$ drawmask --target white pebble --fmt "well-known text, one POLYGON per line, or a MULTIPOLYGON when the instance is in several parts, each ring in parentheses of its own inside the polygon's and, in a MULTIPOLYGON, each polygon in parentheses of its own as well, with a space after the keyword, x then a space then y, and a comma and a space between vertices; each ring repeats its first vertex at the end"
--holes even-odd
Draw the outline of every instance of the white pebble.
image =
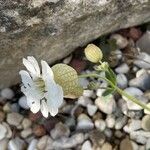
POLYGON ((4 88, 6 89, 2 89, 1 92, 1 96, 4 98, 8 99, 12 99, 14 97, 14 93, 13 90, 12 90, 9 88, 4 88))
POLYGON ((82 146, 81 150, 92 150, 92 146, 90 141, 88 140, 84 142, 82 146))
POLYGON ((22 96, 19 100, 19 102, 18 102, 21 108, 22 107, 24 109, 29 109, 29 105, 28 107, 26 96, 22 96))
POLYGON ((122 88, 123 89, 127 87, 128 82, 127 77, 123 74, 118 74, 116 78, 117 79, 117 83, 118 87, 122 88))
POLYGON ((6 132, 7 134, 7 129, 4 125, 0 124, 0 139, 1 141, 4 137, 5 139, 6 132))
POLYGON ((88 104, 87 107, 87 111, 90 116, 93 116, 96 112, 98 108, 97 107, 97 106, 90 104, 88 104))
POLYGON ((107 115, 107 117, 105 121, 106 121, 106 124, 108 128, 113 128, 115 124, 115 117, 112 115, 107 115))
POLYGON ((89 97, 89 98, 93 96, 94 93, 93 90, 84 90, 83 92, 83 96, 88 97, 89 97))
POLYGON ((106 126, 106 124, 104 120, 100 119, 99 119, 95 121, 95 126, 98 130, 103 131, 105 130, 106 126))
POLYGON ((37 139, 33 139, 30 143, 27 150, 36 150, 36 146, 38 142, 38 140, 37 139))
POLYGON ((128 73, 129 69, 129 66, 125 63, 122 64, 115 69, 116 72, 121 74, 125 74, 128 73))

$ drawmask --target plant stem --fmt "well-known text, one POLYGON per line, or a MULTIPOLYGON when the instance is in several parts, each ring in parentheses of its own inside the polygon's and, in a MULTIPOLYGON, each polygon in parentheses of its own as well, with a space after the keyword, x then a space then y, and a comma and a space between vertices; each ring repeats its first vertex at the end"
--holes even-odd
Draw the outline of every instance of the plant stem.
POLYGON ((150 108, 148 107, 143 103, 139 101, 139 100, 132 96, 128 94, 119 88, 111 82, 111 81, 104 77, 99 76, 101 75, 96 74, 92 73, 94 74, 90 73, 92 74, 87 74, 79 75, 80 78, 93 77, 99 78, 106 81, 107 82, 120 94, 126 97, 127 99, 128 97, 128 101, 129 100, 142 107, 142 108, 147 110, 150 111, 150 108))

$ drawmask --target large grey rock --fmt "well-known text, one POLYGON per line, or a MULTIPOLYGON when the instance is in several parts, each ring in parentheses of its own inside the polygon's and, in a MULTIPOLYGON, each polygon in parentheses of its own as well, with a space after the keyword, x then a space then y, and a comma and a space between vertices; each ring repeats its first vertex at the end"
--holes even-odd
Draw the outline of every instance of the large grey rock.
POLYGON ((79 46, 83 46, 92 40, 97 38, 101 35, 118 29, 140 24, 144 22, 148 22, 150 18, 150 9, 149 0, 131 0, 125 1, 103 0, 58 0, 24 0, 20 1, 14 0, 15 1, 7 0, 1 0, 0 3, 0 72, 0 88, 8 86, 18 82, 19 77, 18 72, 21 68, 21 61, 22 57, 26 57, 28 55, 32 55, 38 58, 46 60, 51 63, 67 55, 72 51, 79 46))

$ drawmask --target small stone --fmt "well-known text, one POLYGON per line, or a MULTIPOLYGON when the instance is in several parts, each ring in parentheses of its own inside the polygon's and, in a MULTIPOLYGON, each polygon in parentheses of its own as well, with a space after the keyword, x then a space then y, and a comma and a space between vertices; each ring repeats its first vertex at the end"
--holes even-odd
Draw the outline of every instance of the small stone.
POLYGON ((122 64, 115 69, 116 73, 120 74, 124 74, 128 73, 129 69, 129 66, 125 63, 122 64))
POLYGON ((32 134, 32 129, 30 128, 26 128, 28 129, 23 129, 25 130, 21 131, 21 133, 20 133, 22 138, 26 138, 32 134))
POLYGON ((5 138, 6 137, 7 138, 11 138, 12 136, 12 132, 10 126, 5 122, 1 123, 6 127, 7 131, 5 138))
POLYGON ((1 96, 4 98, 8 99, 12 99, 14 96, 14 92, 9 88, 4 88, 6 89, 2 89, 1 92, 1 96))
POLYGON ((97 88, 96 94, 98 97, 102 97, 103 92, 104 94, 105 89, 100 89, 102 88, 98 89, 97 88))
POLYGON ((21 108, 22 107, 23 109, 27 109, 28 111, 29 107, 29 105, 28 107, 26 96, 22 96, 19 100, 19 102, 18 102, 21 108))
POLYGON ((125 48, 128 44, 128 40, 126 38, 119 34, 114 34, 111 36, 111 40, 112 39, 116 40, 116 43, 119 49, 121 49, 125 48))
POLYGON ((78 118, 77 126, 77 130, 90 130, 94 128, 94 125, 90 118, 85 114, 80 114, 78 118))
POLYGON ((30 127, 31 127, 32 123, 31 120, 27 119, 29 118, 24 118, 22 122, 22 125, 24 129, 26 129, 30 127))
POLYGON ((150 88, 150 83, 149 85, 150 81, 150 74, 149 73, 145 73, 140 76, 133 79, 129 81, 129 85, 135 87, 139 88, 143 90, 149 90, 150 88))
POLYGON ((18 137, 14 137, 16 138, 10 140, 8 144, 8 149, 11 150, 21 150, 25 149, 25 145, 26 146, 24 141, 18 137))
POLYGON ((122 140, 120 144, 120 150, 133 150, 132 144, 129 138, 126 138, 122 140))
POLYGON ((4 121, 5 117, 5 113, 2 111, 0 111, 0 123, 4 121))
POLYGON ((137 143, 132 141, 131 142, 133 150, 139 150, 139 147, 137 143))
POLYGON ((40 150, 45 150, 47 143, 49 137, 46 135, 42 137, 41 137, 38 142, 37 144, 37 148, 40 150))
POLYGON ((87 111, 90 116, 93 116, 96 112, 98 108, 97 107, 97 106, 90 104, 88 104, 87 107, 87 111))
POLYGON ((149 150, 150 148, 150 138, 149 138, 146 143, 145 148, 146 146, 146 150, 149 150))
POLYGON ((38 137, 44 136, 46 133, 46 131, 43 125, 36 125, 33 129, 33 133, 38 137))
POLYGON ((28 150, 36 150, 36 148, 38 141, 37 139, 33 139, 30 143, 28 147, 28 150))
POLYGON ((12 113, 7 114, 7 122, 11 125, 15 126, 19 126, 22 120, 23 120, 23 116, 17 113, 12 112, 12 113))
POLYGON ((142 35, 142 31, 140 29, 134 27, 130 28, 128 35, 129 34, 128 36, 131 38, 135 41, 137 41, 141 36, 142 35))
POLYGON ((112 115, 107 115, 107 117, 105 121, 106 121, 106 126, 109 128, 113 128, 115 124, 115 117, 112 115))
MULTIPOLYGON (((147 114, 149 114, 150 116, 150 111, 149 111, 146 109, 144 109, 144 113, 147 114)), ((148 103, 147 106, 148 107, 150 108, 150 103, 148 103)))
POLYGON ((81 150, 92 150, 92 146, 90 141, 88 140, 84 142, 82 146, 81 150))
POLYGON ((118 130, 116 130, 114 134, 115 136, 116 137, 120 139, 121 138, 125 135, 124 134, 122 131, 118 130))
POLYGON ((106 124, 104 120, 100 119, 96 120, 95 121, 95 126, 98 130, 103 131, 105 130, 106 126, 106 124))
POLYGON ((63 60, 64 65, 65 64, 69 64, 72 58, 72 55, 71 55, 67 57, 63 60))
POLYGON ((11 104, 10 103, 6 103, 3 107, 3 111, 7 113, 10 112, 11 112, 11 104))
POLYGON ((8 139, 4 138, 6 139, 0 140, 0 146, 1 150, 7 150, 8 146, 8 139))
POLYGON ((140 68, 146 69, 150 69, 150 55, 146 53, 142 52, 136 57, 138 58, 134 60, 134 64, 140 68))
MULTIPOLYGON (((44 149, 40 149, 43 150, 54 150, 53 143, 53 141, 51 137, 49 135, 48 137, 46 145, 46 148, 44 149)), ((45 142, 44 140, 43 142, 45 142)))
POLYGON ((112 145, 109 143, 107 142, 103 144, 101 148, 101 150, 112 150, 112 145))
POLYGON ((0 124, 0 140, 4 139, 6 135, 7 131, 7 129, 4 125, 0 124))
POLYGON ((93 96, 94 93, 93 90, 84 90, 83 92, 83 96, 88 97, 89 97, 89 98, 93 96))
POLYGON ((127 77, 123 74, 118 74, 116 78, 117 80, 117 84, 119 88, 123 89, 127 87, 128 82, 127 77))
POLYGON ((95 100, 95 104, 98 106, 99 110, 103 112, 104 113, 108 114, 112 114, 115 110, 116 108, 116 104, 115 100, 112 95, 107 99, 104 98, 106 97, 99 97, 95 100))
POLYGON ((118 130, 122 129, 127 122, 127 117, 126 116, 122 116, 124 117, 117 118, 115 124, 115 129, 118 130))
POLYGON ((142 123, 141 124, 142 128, 146 131, 150 131, 150 115, 145 115, 142 119, 142 123))
POLYGON ((52 138, 55 139, 59 138, 64 136, 67 137, 70 135, 70 131, 68 127, 64 124, 60 122, 56 124, 54 129, 52 129, 50 133, 52 138))
POLYGON ((104 130, 104 132, 105 136, 109 138, 111 138, 113 135, 113 133, 111 129, 107 128, 104 130))
POLYGON ((19 113, 20 109, 19 105, 17 104, 19 103, 13 103, 11 106, 11 112, 14 112, 19 113))
POLYGON ((90 100, 88 97, 82 96, 80 98, 79 96, 78 103, 78 104, 85 107, 89 104, 92 104, 91 98, 90 100))
POLYGON ((130 133, 137 130, 141 129, 141 120, 138 120, 133 119, 129 120, 127 125, 125 126, 124 126, 123 130, 128 133, 130 133))

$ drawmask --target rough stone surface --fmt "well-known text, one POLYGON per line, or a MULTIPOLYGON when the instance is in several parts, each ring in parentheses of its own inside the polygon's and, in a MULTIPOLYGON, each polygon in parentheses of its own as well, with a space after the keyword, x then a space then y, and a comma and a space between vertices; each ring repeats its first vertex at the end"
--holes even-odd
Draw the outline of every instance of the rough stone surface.
POLYGON ((95 0, 37 0, 19 1, 1 0, 0 5, 0 64, 0 69, 1 73, 0 76, 0 88, 8 86, 17 83, 19 77, 18 72, 21 68, 21 61, 22 57, 26 57, 28 55, 32 55, 38 58, 41 58, 51 63, 67 55, 76 48, 83 45, 105 33, 107 33, 118 29, 143 23, 149 21, 150 17, 150 9, 149 0, 131 0, 125 1, 103 0, 101 1, 95 0))

